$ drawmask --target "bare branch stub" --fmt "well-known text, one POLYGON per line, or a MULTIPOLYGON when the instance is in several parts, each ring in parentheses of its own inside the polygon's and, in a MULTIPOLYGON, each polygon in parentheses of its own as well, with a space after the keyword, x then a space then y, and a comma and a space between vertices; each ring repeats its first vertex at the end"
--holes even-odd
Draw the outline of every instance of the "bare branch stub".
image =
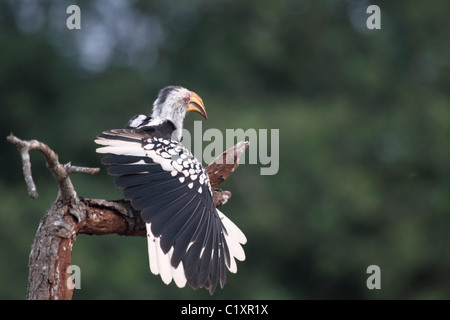
POLYGON ((231 192, 222 190, 222 189, 217 188, 213 191, 214 195, 214 202, 216 207, 219 207, 226 204, 227 202, 231 197, 231 192))
POLYGON ((30 147, 28 143, 19 139, 11 134, 7 137, 7 141, 16 145, 22 160, 24 177, 28 192, 29 196, 35 199, 39 196, 32 176, 31 170, 31 166, 29 152, 30 147))
POLYGON ((92 175, 94 175, 100 171, 100 168, 93 168, 87 167, 73 166, 70 162, 65 165, 64 166, 64 167, 66 171, 69 175, 73 173, 84 173, 92 175))
POLYGON ((32 176, 29 152, 31 150, 39 150, 43 155, 48 169, 50 170, 56 181, 58 186, 58 198, 70 199, 76 197, 76 192, 69 177, 71 173, 77 173, 79 172, 93 174, 97 173, 100 169, 98 168, 93 168, 75 167, 70 164, 64 165, 60 164, 57 154, 45 144, 36 140, 25 141, 18 138, 11 133, 7 138, 7 141, 15 145, 18 149, 22 159, 24 176, 27 187, 28 193, 32 198, 37 198, 38 196, 37 190, 32 176))

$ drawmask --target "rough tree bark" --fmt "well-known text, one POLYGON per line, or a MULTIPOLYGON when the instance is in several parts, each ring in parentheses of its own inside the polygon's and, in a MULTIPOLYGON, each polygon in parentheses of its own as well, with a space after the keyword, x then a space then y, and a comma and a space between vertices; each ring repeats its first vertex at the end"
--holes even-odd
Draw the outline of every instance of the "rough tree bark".
MULTIPOLYGON (((71 262, 73 244, 78 234, 100 235, 111 234, 117 234, 127 236, 146 236, 145 225, 138 212, 134 210, 128 201, 122 200, 111 201, 100 199, 90 199, 78 196, 70 179, 71 173, 88 173, 92 175, 98 172, 100 168, 90 168, 73 166, 69 163, 63 166, 59 161, 58 155, 45 144, 36 140, 24 141, 11 134, 6 139, 11 143, 16 145, 22 158, 24 177, 30 197, 37 198, 38 194, 32 177, 29 150, 39 150, 44 157, 48 168, 52 173, 58 186, 58 192, 57 199, 46 212, 40 222, 32 247, 29 260, 29 274, 26 298, 31 299, 47 300, 62 299, 68 300, 72 298, 73 292, 71 273, 67 272, 71 262)), ((221 190, 216 188, 239 166, 238 159, 248 146, 248 142, 239 142, 214 160, 206 169, 211 181, 211 186, 214 191, 214 200, 217 207, 226 203, 231 196, 231 192, 221 190)))

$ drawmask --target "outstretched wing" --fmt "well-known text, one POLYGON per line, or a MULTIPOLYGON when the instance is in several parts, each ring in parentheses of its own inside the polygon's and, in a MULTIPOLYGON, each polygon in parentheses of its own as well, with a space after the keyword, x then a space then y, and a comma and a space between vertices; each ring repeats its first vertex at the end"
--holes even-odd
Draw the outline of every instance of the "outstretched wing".
POLYGON ((140 210, 147 227, 147 231, 150 267, 152 273, 161 275, 162 280, 167 284, 173 280, 181 288, 188 282, 193 288, 205 287, 213 294, 219 280, 221 288, 226 283, 226 267, 233 273, 237 271, 235 258, 242 261, 246 256, 240 244, 246 243, 246 237, 238 227, 215 207, 208 176, 203 167, 181 143, 161 137, 155 137, 145 131, 132 129, 121 129, 103 132, 94 142, 104 146, 97 149, 97 153, 107 153, 111 154, 102 159, 103 163, 109 165, 108 174, 119 176, 115 179, 115 185, 123 190, 123 196, 128 199, 136 210, 140 210))

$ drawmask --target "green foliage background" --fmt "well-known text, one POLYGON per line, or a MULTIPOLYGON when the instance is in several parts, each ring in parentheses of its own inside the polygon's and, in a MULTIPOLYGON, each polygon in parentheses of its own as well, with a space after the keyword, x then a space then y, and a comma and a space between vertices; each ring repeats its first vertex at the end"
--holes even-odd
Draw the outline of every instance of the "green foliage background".
MULTIPOLYGON (((149 272, 145 238, 79 235, 74 247, 72 263, 81 267, 81 289, 74 292, 74 299, 228 299, 450 299, 450 147, 450 82, 449 1, 377 1, 250 1, 225 0, 205 1, 3 1, 0 8, 0 299, 23 299, 26 293, 28 253, 40 219, 56 197, 57 188, 39 153, 31 153, 33 170, 40 197, 33 201, 27 196, 18 153, 5 139, 10 132, 24 139, 40 139, 58 152, 61 161, 86 166, 100 166, 100 156, 95 153, 94 137, 103 130, 123 126, 134 113, 148 113, 159 89, 170 84, 182 85, 198 93, 205 102, 209 118, 202 128, 280 129, 280 171, 274 176, 260 176, 260 165, 243 164, 222 186, 234 194, 223 210, 248 235, 247 261, 238 264, 238 274, 229 276, 227 285, 210 298, 206 291, 165 285, 149 272), (81 6, 81 30, 66 29, 66 7, 73 3, 81 6), (382 30, 366 29, 367 5, 380 5, 382 30), (374 264, 381 267, 381 290, 366 289, 367 267, 374 264)), ((92 198, 120 199, 120 192, 113 187, 113 179, 103 170, 97 176, 72 176, 79 195, 92 198)), ((186 126, 190 130, 197 115, 188 115, 186 126)))

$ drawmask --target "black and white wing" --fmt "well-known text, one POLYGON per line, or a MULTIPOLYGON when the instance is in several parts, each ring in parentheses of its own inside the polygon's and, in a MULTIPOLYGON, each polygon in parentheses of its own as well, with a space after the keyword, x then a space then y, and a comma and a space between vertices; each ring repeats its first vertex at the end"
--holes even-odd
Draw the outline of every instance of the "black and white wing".
POLYGON ((235 258, 242 261, 246 258, 241 244, 246 244, 246 237, 238 227, 215 207, 208 176, 203 167, 181 143, 162 137, 155 137, 147 131, 136 129, 119 129, 105 132, 97 137, 96 143, 102 145, 96 152, 110 154, 102 159, 103 163, 109 165, 108 173, 116 176, 115 185, 123 190, 123 196, 128 199, 136 210, 140 210, 147 227, 149 262, 152 273, 161 275, 163 282, 167 284, 173 280, 178 287, 184 287, 187 281, 193 288, 205 287, 213 294, 219 280, 221 288, 226 283, 226 267, 234 274, 237 270, 235 258))

